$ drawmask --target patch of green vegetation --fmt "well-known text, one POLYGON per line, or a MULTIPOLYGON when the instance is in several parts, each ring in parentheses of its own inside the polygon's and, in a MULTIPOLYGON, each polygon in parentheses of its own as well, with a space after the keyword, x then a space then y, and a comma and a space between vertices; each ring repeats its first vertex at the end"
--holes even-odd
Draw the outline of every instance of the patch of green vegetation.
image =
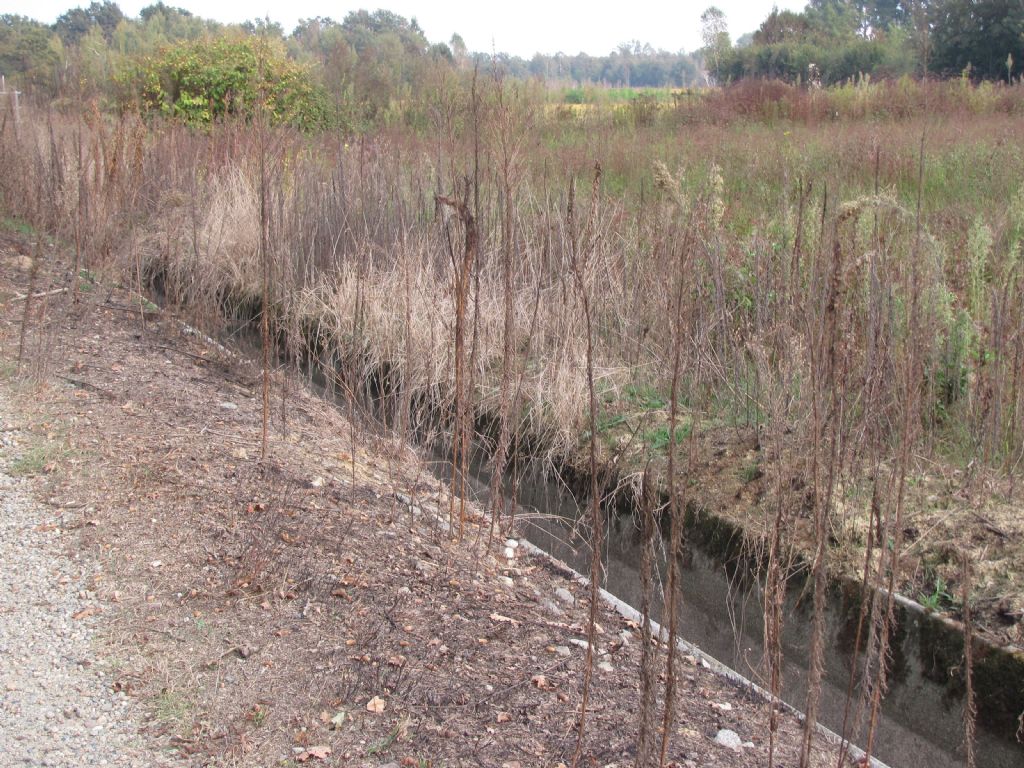
POLYGON ((629 403, 645 411, 659 410, 664 408, 668 405, 668 400, 657 389, 650 385, 640 385, 630 384, 625 389, 625 400, 629 403))
POLYGON ((760 478, 763 474, 759 461, 755 460, 750 462, 743 466, 740 473, 741 480, 745 483, 749 483, 760 478))
POLYGON ((179 727, 184 726, 191 722, 192 705, 181 693, 169 689, 165 689, 156 697, 154 709, 155 718, 162 723, 179 727))
MULTIPOLYGON (((664 425, 644 433, 643 440, 651 452, 663 452, 667 451, 670 441, 670 433, 668 425, 664 425)), ((675 442, 677 445, 689 437, 692 432, 692 422, 687 420, 681 424, 677 425, 675 432, 675 442)))
POLYGON ((260 727, 265 724, 269 713, 269 710, 265 707, 257 705, 253 707, 251 714, 252 721, 255 727, 260 727))
POLYGON ((918 600, 925 609, 934 612, 939 612, 954 605, 954 600, 948 591, 948 586, 942 577, 936 576, 934 580, 934 587, 931 594, 920 593, 918 600))
POLYGON ((0 220, 0 229, 28 236, 34 234, 34 229, 30 224, 20 219, 11 217, 6 217, 0 220))
POLYGON ((32 476, 41 474, 52 470, 56 462, 66 454, 66 450, 58 443, 48 441, 29 448, 13 461, 8 469, 10 473, 17 476, 32 476))
POLYGON ((618 414, 602 414, 598 417, 597 424, 597 429, 598 433, 606 433, 628 422, 628 418, 627 414, 620 413, 618 414))
POLYGON ((368 747, 366 752, 366 756, 372 756, 376 754, 382 753, 390 748, 397 739, 401 729, 401 725, 397 726, 386 736, 368 747))

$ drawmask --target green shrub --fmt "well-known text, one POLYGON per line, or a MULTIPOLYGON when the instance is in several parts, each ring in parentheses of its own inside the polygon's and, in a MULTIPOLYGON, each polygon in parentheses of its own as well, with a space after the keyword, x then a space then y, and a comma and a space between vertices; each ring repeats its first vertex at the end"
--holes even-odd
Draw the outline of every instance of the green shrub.
POLYGON ((282 43, 262 38, 222 36, 178 43, 163 49, 159 54, 142 59, 121 74, 121 82, 125 92, 122 99, 126 107, 134 102, 144 113, 163 115, 201 126, 228 117, 254 118, 261 103, 266 103, 270 123, 289 125, 305 130, 323 129, 334 121, 326 92, 314 82, 305 68, 287 58, 282 43))

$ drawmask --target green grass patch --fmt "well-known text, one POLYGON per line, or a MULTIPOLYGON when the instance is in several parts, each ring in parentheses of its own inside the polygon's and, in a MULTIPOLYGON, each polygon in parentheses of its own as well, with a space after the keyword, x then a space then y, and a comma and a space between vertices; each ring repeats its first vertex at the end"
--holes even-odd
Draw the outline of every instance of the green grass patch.
POLYGON ((26 222, 20 219, 12 217, 0 218, 0 229, 7 231, 14 232, 23 235, 29 236, 34 234, 34 230, 32 226, 26 222))
POLYGON ((47 442, 30 447, 14 460, 9 467, 9 473, 18 476, 33 476, 53 471, 57 462, 65 456, 67 452, 62 445, 55 442, 47 442))
POLYGON ((157 697, 155 701, 154 715, 160 722, 181 726, 191 721, 192 704, 180 693, 172 690, 164 690, 157 697))
MULTIPOLYGON (((645 432, 643 438, 645 444, 651 452, 666 452, 669 446, 670 440, 670 432, 668 424, 645 432)), ((675 441, 677 445, 692 435, 692 423, 688 420, 677 426, 675 432, 675 441)))
POLYGON ((650 385, 629 385, 624 390, 626 403, 627 402, 645 411, 659 410, 665 408, 668 404, 668 399, 661 394, 657 389, 650 385))

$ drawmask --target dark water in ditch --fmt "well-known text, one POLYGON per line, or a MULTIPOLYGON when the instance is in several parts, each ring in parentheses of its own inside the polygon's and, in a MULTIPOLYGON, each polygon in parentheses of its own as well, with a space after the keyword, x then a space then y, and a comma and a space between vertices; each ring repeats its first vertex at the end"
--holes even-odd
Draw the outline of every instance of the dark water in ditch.
MULTIPOLYGON (((681 637, 746 677, 760 683, 763 652, 763 594, 745 564, 687 543, 682 560, 682 596, 679 613, 681 637)), ((893 672, 876 733, 873 755, 893 768, 953 768, 965 765, 963 746, 963 701, 929 678, 912 636, 914 628, 905 626, 893 641, 893 672)), ((582 574, 589 572, 590 551, 586 536, 575 532, 586 502, 574 496, 558 477, 533 466, 524 471, 518 483, 517 516, 527 539, 582 574)), ((820 722, 838 734, 843 731, 858 606, 849 606, 837 595, 827 602, 825 676, 820 699, 820 722)), ((640 541, 631 516, 609 513, 606 517, 605 551, 602 555, 605 580, 601 586, 631 606, 640 606, 640 541)), ((800 711, 805 708, 812 611, 797 589, 790 589, 785 600, 783 644, 783 699, 800 711)), ((976 741, 977 768, 1024 768, 1024 748, 1009 736, 989 733, 980 718, 976 741)), ((486 452, 475 444, 466 486, 471 499, 487 504, 491 480, 486 452)), ((372 393, 365 393, 359 412, 363 428, 382 429, 380 416, 385 409, 372 393)), ((427 463, 441 481, 450 482, 452 469, 447 452, 432 449, 427 463)), ((344 402, 332 392, 322 371, 307 372, 315 389, 344 408, 344 402)), ((239 328, 230 340, 245 347, 258 344, 258 334, 239 328)), ((851 732, 854 744, 864 734, 851 732)), ((766 724, 756 721, 749 726, 760 729, 766 724)), ((754 734, 740 734, 745 740, 754 734)))
MULTIPOLYGON (((685 639, 754 682, 761 682, 759 671, 763 653, 763 594, 743 562, 721 558, 688 543, 682 561, 682 590, 680 632, 685 639)), ((951 699, 944 688, 926 677, 914 643, 905 638, 912 633, 905 631, 894 640, 892 683, 884 702, 873 755, 893 768, 963 766, 963 698, 951 699)), ((517 496, 519 521, 527 539, 583 574, 589 573, 590 551, 585 535, 574 534, 582 503, 556 478, 534 469, 526 472, 520 482, 517 496)), ((853 643, 859 606, 846 605, 838 594, 828 601, 826 621, 826 666, 820 706, 820 721, 835 732, 842 734, 853 643)), ((604 558, 605 589, 631 606, 640 606, 640 537, 630 516, 611 513, 607 516, 604 558)), ((783 646, 784 665, 782 698, 797 709, 804 710, 812 619, 809 596, 802 601, 799 589, 791 589, 786 598, 783 646)), ((978 768, 1024 768, 1024 747, 977 728, 976 761, 978 768)), ((467 486, 474 500, 487 502, 491 477, 484 454, 479 449, 474 457, 467 486)), ((440 479, 451 480, 451 464, 440 452, 433 452, 431 468, 440 479)), ((764 727, 758 721, 750 727, 764 727)))

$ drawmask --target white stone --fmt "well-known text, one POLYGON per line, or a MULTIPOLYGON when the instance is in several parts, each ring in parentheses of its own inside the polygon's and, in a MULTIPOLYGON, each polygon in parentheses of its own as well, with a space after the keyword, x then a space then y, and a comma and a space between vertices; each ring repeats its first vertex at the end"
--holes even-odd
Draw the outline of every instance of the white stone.
POLYGON ((563 587, 560 587, 555 590, 555 596, 560 600, 570 605, 574 604, 575 599, 570 591, 563 587))
POLYGON ((743 747, 743 742, 737 733, 729 729, 720 729, 714 739, 715 743, 735 751, 740 751, 743 747))

